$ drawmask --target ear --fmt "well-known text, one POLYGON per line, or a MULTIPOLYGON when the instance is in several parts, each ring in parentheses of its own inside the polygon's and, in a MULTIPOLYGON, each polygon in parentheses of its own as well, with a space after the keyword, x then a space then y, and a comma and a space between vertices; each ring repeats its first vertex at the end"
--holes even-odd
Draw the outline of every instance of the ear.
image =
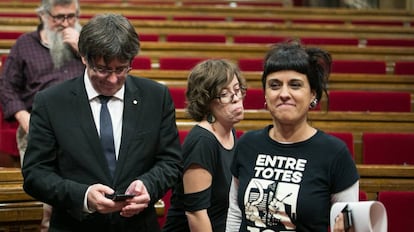
POLYGON ((87 63, 86 58, 82 56, 81 57, 82 62, 86 67, 87 63))
POLYGON ((311 90, 311 97, 312 101, 314 99, 316 99, 316 91, 315 90, 311 90))

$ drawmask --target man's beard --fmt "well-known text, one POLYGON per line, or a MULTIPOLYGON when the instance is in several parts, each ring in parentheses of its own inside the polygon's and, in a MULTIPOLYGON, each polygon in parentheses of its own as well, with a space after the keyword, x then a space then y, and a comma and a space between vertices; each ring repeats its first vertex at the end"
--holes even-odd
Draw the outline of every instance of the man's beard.
MULTIPOLYGON (((61 67, 67 62, 73 59, 75 56, 73 49, 67 44, 63 42, 63 38, 61 30, 51 31, 53 30, 48 29, 47 25, 45 25, 45 30, 47 38, 49 50, 52 60, 55 69, 59 69, 61 67)), ((81 27, 78 21, 75 25, 75 29, 80 32, 81 27)))

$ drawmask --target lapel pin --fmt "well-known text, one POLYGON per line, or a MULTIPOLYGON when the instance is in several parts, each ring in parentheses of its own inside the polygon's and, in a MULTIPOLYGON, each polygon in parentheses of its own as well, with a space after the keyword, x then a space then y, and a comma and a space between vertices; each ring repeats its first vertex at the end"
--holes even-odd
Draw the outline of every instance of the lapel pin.
POLYGON ((137 100, 133 100, 133 104, 135 105, 139 102, 137 100))

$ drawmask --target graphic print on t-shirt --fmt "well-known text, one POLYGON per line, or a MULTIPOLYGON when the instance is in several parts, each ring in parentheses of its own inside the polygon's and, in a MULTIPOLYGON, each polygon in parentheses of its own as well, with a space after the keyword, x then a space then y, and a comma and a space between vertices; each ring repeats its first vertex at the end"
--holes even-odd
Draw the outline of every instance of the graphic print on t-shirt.
POLYGON ((246 189, 244 203, 247 222, 249 231, 273 231, 268 229, 264 230, 262 229, 268 227, 286 230, 295 230, 295 225, 297 206, 297 201, 300 185, 307 161, 303 159, 298 159, 290 157, 259 154, 256 159, 254 176, 250 181, 246 189))

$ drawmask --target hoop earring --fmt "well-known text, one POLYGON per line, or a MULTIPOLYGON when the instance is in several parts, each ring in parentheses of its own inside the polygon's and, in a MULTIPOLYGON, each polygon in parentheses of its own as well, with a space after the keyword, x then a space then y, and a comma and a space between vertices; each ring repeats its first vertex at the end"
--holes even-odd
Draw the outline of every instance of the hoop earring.
POLYGON ((210 112, 207 116, 207 121, 211 124, 215 122, 216 120, 216 119, 210 112))
POLYGON ((318 103, 318 101, 315 97, 315 100, 314 98, 310 104, 309 108, 312 109, 316 107, 318 103))

